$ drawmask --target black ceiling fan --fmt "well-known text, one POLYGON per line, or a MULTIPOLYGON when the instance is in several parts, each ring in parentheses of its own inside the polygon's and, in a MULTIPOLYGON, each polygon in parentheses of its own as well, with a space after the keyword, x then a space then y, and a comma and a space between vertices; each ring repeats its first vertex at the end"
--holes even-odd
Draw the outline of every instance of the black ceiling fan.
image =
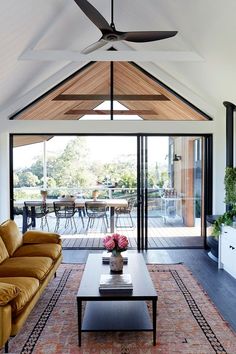
POLYGON ((109 42, 119 41, 123 40, 131 42, 148 42, 160 40, 175 36, 177 33, 177 31, 145 31, 125 32, 117 31, 114 24, 113 17, 114 19, 113 6, 113 0, 111 0, 111 22, 110 26, 106 20, 98 11, 95 7, 86 0, 74 0, 76 3, 84 13, 95 25, 101 32, 102 34, 101 38, 96 42, 87 47, 80 52, 87 54, 106 45, 109 42))

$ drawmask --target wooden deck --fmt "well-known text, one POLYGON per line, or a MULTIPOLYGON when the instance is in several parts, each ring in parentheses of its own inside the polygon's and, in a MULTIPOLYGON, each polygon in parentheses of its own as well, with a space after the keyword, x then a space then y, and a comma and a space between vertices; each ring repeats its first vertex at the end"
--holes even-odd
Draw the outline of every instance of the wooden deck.
MULTIPOLYGON (((199 236, 200 232, 200 227, 185 227, 180 221, 176 222, 166 222, 160 217, 150 217, 148 220, 148 248, 153 249, 180 248, 199 248, 203 247, 203 238, 199 236)), ((109 227, 106 231, 103 222, 99 219, 95 220, 93 227, 87 229, 87 218, 84 216, 84 227, 83 227, 81 218, 76 214, 75 218, 76 228, 69 224, 65 227, 64 221, 62 221, 57 232, 61 234, 64 249, 104 249, 102 242, 104 236, 110 233, 109 227)), ((116 227, 115 232, 126 235, 129 239, 130 248, 135 249, 137 248, 137 219, 134 214, 133 219, 135 226, 130 228, 130 219, 127 217, 120 218, 119 223, 120 227, 116 227)), ((54 231, 55 229, 56 219, 53 213, 48 216, 49 231, 54 231)), ((18 216, 15 220, 20 228, 22 225, 22 217, 18 216)), ((40 229, 40 220, 36 220, 36 229, 40 229)), ((47 232, 47 227, 43 229, 47 232)))
MULTIPOLYGON (((200 232, 200 227, 186 227, 180 221, 174 222, 164 222, 163 218, 159 217, 150 217, 148 220, 148 248, 153 249, 180 248, 199 248, 203 247, 203 239, 199 236, 200 232)), ((71 227, 70 223, 66 228, 64 221, 62 221, 58 230, 62 237, 64 249, 103 249, 103 245, 102 243, 104 236, 110 233, 109 227, 106 231, 103 222, 99 219, 95 220, 93 227, 87 229, 87 217, 84 218, 84 227, 83 227, 81 218, 75 215, 76 227, 71 227)), ((130 219, 127 217, 120 218, 119 223, 120 226, 116 228, 115 232, 125 234, 129 239, 130 248, 135 249, 137 248, 137 227, 136 229, 137 219, 134 214, 133 219, 135 226, 131 228, 130 219)), ((54 231, 56 220, 54 214, 49 214, 48 220, 50 231, 54 231)), ((41 221, 37 220, 37 226, 39 227, 41 221)))

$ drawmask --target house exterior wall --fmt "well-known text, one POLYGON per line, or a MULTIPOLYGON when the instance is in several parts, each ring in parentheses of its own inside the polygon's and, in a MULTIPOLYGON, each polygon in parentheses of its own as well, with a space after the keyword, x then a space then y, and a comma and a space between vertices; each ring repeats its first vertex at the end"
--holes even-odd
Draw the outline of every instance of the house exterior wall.
MULTIPOLYGON (((181 157, 179 161, 174 161, 174 177, 173 186, 177 193, 177 196, 181 196, 182 200, 182 213, 183 221, 186 226, 191 227, 195 225, 195 205, 196 201, 195 198, 197 197, 195 188, 198 187, 194 184, 198 182, 194 180, 195 176, 195 164, 194 157, 195 153, 194 148, 195 141, 197 137, 173 137, 174 149, 175 154, 181 157)), ((201 193, 201 177, 199 181, 200 185, 198 186, 199 190, 198 197, 200 197, 200 193, 204 198, 204 194, 201 193)))

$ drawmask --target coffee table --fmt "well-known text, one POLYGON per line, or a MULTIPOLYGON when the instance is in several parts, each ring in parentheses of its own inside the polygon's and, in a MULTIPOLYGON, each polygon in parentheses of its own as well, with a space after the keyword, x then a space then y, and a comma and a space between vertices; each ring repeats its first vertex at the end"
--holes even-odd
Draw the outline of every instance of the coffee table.
POLYGON ((90 254, 88 257, 77 295, 78 323, 78 342, 81 347, 81 336, 82 332, 119 331, 153 331, 153 345, 156 346, 156 327, 157 301, 158 297, 143 257, 142 254, 128 254, 128 264, 124 266, 123 273, 127 273, 131 274, 133 286, 133 290, 132 294, 119 293, 99 294, 99 288, 100 278, 101 274, 109 274, 110 270, 109 265, 102 263, 102 254, 90 254), (147 307, 146 301, 152 301, 152 320, 150 317, 147 307), (86 301, 83 319, 82 316, 82 302, 86 301))

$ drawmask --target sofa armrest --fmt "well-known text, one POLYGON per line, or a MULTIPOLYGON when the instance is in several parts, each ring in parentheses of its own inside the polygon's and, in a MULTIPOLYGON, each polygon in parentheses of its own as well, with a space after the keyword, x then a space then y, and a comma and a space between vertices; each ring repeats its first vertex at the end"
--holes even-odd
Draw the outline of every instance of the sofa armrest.
POLYGON ((23 244, 35 244, 48 243, 52 243, 61 244, 60 235, 56 233, 45 232, 43 231, 29 230, 25 232, 23 236, 23 244))
POLYGON ((12 314, 11 305, 7 304, 9 305, 1 306, 0 307, 0 348, 3 347, 9 338, 11 334, 12 322, 12 314))
POLYGON ((16 297, 20 293, 20 289, 16 286, 12 284, 1 282, 0 283, 0 306, 2 306, 6 305, 16 297))

